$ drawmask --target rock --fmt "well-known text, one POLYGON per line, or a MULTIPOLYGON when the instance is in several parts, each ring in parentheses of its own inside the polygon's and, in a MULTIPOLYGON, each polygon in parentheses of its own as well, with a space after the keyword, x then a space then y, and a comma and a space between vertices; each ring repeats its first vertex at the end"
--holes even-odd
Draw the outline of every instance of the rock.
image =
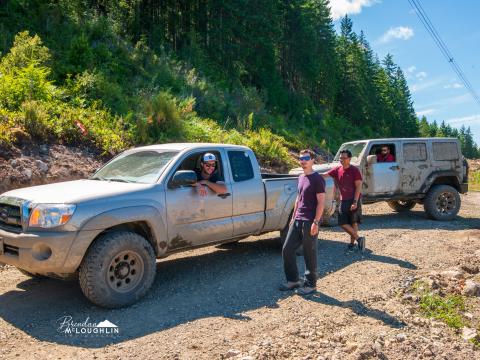
POLYGON ((238 350, 234 349, 231 349, 225 354, 225 358, 230 358, 240 355, 241 352, 238 350))
POLYGON ((254 360, 254 357, 250 356, 244 356, 246 357, 242 357, 241 360, 254 360))
POLYGON ((476 329, 472 328, 464 327, 462 330, 462 338, 465 340, 470 340, 476 337, 477 334, 476 329))
POLYGON ((10 163, 12 167, 16 167, 20 164, 18 164, 18 160, 14 159, 12 159, 11 158, 10 163))
POLYGON ((47 172, 49 168, 47 164, 40 160, 36 160, 35 163, 38 169, 42 172, 47 172))
POLYGON ((406 340, 407 339, 407 335, 404 333, 400 333, 398 334, 397 334, 395 338, 398 342, 402 342, 406 340))
POLYGON ((42 155, 48 155, 49 153, 49 149, 47 145, 45 144, 43 144, 39 146, 39 153, 42 155))
POLYGON ((463 277, 464 275, 463 271, 456 269, 450 269, 452 270, 448 270, 441 272, 441 275, 444 277, 452 279, 459 279, 463 277))
POLYGON ((352 353, 358 348, 358 344, 354 342, 347 342, 345 351, 348 353, 352 353))
POLYGON ((468 319, 471 320, 473 319, 473 314, 469 313, 470 312, 465 312, 464 314, 463 312, 463 316, 468 319))
POLYGON ((465 282, 465 285, 462 292, 464 295, 471 296, 480 296, 480 284, 470 279, 465 282))
POLYGON ((31 169, 24 169, 23 172, 22 172, 25 177, 27 177, 28 181, 29 180, 33 177, 32 176, 33 173, 31 169))
POLYGON ((475 274, 479 273, 480 269, 478 265, 469 264, 465 264, 461 266, 461 269, 466 272, 470 274, 475 274))

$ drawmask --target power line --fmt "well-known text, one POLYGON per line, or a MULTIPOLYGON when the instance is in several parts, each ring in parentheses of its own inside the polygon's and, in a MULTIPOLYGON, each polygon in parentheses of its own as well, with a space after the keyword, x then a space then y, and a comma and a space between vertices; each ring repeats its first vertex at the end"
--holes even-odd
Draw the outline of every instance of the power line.
POLYGON ((466 76, 460 65, 456 62, 455 58, 441 38, 436 29, 423 8, 419 0, 408 0, 410 4, 414 7, 416 13, 429 34, 431 35, 435 43, 438 47, 452 68, 479 106, 480 106, 480 98, 476 92, 472 85, 466 76))

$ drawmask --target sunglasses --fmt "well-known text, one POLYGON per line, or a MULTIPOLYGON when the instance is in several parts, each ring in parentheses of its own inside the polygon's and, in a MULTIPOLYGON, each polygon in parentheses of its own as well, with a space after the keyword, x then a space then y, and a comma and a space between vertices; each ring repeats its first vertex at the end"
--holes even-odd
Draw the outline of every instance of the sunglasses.
POLYGON ((202 164, 206 167, 211 168, 216 166, 215 163, 211 164, 207 163, 202 164))
POLYGON ((307 161, 311 160, 311 159, 310 155, 304 155, 306 156, 301 156, 299 157, 299 161, 307 161))

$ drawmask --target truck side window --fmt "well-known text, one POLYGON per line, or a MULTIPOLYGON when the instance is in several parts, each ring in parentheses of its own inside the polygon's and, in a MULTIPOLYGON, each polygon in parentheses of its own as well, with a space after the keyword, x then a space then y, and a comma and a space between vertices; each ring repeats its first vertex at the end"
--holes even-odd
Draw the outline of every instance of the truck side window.
POLYGON ((427 160, 427 153, 426 144, 424 143, 404 143, 403 146, 403 151, 404 161, 423 161, 427 160))
POLYGON ((251 160, 247 152, 243 151, 228 151, 228 155, 232 172, 234 182, 239 182, 248 180, 254 178, 254 173, 251 160))
POLYGON ((459 158, 457 143, 453 142, 433 142, 433 152, 434 160, 458 160, 459 158))

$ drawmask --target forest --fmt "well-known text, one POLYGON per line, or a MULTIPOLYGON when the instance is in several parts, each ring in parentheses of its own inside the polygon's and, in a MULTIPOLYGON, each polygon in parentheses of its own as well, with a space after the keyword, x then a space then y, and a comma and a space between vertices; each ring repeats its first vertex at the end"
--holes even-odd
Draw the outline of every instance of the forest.
POLYGON ((290 150, 316 146, 334 153, 342 142, 356 139, 386 137, 450 136, 459 138, 466 158, 479 158, 480 152, 469 127, 455 128, 442 122, 417 117, 404 73, 391 54, 380 60, 370 46, 363 32, 354 33, 352 20, 346 16, 342 19, 339 34, 335 30, 327 0, 157 0, 2 0, 0 7, 0 147, 12 146, 19 136, 27 136, 36 141, 95 147, 102 153, 112 155, 133 145, 179 141, 226 142, 251 146, 265 165, 291 165, 290 150))

